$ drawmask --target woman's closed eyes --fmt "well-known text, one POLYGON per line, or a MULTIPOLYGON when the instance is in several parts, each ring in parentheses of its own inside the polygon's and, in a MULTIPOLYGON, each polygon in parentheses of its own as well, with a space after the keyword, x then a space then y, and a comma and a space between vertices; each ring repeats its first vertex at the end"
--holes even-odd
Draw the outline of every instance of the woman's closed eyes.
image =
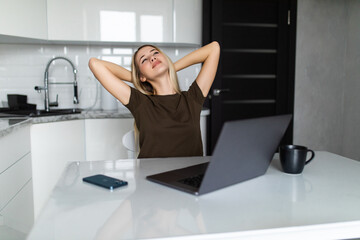
MULTIPOLYGON (((155 56, 160 53, 158 51, 154 51, 153 54, 153 56, 155 56)), ((141 62, 142 65, 146 60, 147 62, 148 58, 144 58, 141 62)), ((155 50, 155 49, 154 48, 154 50, 155 50)))

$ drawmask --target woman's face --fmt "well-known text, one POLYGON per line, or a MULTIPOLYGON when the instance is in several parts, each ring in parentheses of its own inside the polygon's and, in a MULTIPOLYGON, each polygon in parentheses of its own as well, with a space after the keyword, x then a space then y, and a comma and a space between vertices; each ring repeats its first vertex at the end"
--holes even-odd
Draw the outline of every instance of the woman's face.
POLYGON ((160 76, 161 75, 168 72, 168 62, 165 56, 155 48, 150 46, 145 46, 138 51, 136 58, 137 64, 138 64, 141 75, 140 79, 143 83, 144 82, 148 80, 153 80, 160 76))

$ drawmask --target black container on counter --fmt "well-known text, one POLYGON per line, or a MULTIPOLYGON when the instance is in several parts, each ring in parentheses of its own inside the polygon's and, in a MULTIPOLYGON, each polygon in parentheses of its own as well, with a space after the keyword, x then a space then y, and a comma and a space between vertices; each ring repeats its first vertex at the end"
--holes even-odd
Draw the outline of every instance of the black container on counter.
POLYGON ((9 108, 12 109, 36 109, 36 104, 28 104, 27 101, 27 97, 26 95, 14 94, 8 94, 7 96, 9 108))

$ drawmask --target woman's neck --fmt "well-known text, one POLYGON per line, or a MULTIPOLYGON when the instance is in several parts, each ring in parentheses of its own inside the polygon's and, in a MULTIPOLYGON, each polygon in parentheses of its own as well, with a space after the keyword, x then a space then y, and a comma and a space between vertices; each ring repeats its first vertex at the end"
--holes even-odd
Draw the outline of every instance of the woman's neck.
POLYGON ((155 95, 171 95, 176 93, 170 81, 170 76, 167 74, 162 77, 150 82, 155 91, 155 95))

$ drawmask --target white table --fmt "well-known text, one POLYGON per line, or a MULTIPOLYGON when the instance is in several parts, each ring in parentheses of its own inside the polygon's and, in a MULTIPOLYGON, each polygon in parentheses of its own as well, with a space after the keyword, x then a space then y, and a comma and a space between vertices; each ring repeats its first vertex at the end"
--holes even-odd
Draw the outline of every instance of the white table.
POLYGON ((68 239, 135 239, 152 238, 211 239, 303 239, 352 238, 360 236, 360 163, 328 152, 316 152, 316 157, 304 170, 301 175, 289 175, 282 172, 279 161, 276 155, 265 175, 221 190, 198 197, 169 188, 146 180, 145 176, 156 173, 208 161, 208 157, 131 160, 88 162, 76 162, 69 164, 52 193, 50 198, 31 231, 28 239, 68 239), (128 187, 118 189, 113 192, 82 182, 83 177, 99 173, 129 181, 128 187))

